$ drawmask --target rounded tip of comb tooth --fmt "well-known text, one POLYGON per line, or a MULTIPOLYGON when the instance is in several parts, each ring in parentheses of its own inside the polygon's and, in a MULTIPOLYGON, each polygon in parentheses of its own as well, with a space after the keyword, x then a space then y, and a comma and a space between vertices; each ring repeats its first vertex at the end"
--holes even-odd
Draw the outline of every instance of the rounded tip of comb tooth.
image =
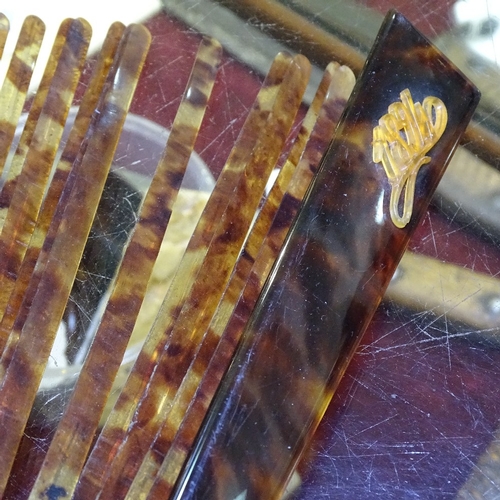
POLYGON ((2 13, 0 13, 0 29, 3 30, 8 30, 10 26, 10 23, 7 17, 2 13))

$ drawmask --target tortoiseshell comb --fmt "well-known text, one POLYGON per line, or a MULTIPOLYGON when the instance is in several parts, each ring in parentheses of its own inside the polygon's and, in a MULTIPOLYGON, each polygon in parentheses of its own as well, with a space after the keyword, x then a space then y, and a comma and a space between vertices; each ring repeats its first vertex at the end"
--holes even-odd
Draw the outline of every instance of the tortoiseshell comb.
MULTIPOLYGON (((141 198, 132 185, 130 197, 140 199, 109 277, 109 289, 97 295, 103 312, 89 311, 98 326, 83 361, 48 448, 33 477, 26 479, 25 496, 34 499, 278 498, 322 414, 388 282, 477 103, 478 93, 455 68, 398 14, 389 14, 350 101, 355 79, 351 69, 333 62, 327 67, 310 108, 304 111, 303 98, 311 67, 304 55, 277 54, 211 193, 141 351, 110 414, 104 413, 137 319, 183 179, 216 82, 222 47, 213 39, 202 38, 171 131, 146 194, 141 198), (272 172, 279 167, 278 177, 266 195, 265 189, 272 172)), ((0 94, 0 164, 3 171, 0 202, 0 497, 9 492, 9 477, 59 327, 76 291, 85 279, 83 252, 94 244, 90 236, 96 215, 123 200, 109 192, 114 155, 152 39, 145 26, 112 24, 81 99, 73 125, 66 122, 86 61, 91 26, 80 18, 63 21, 41 82, 32 102, 25 103, 30 79, 44 33, 43 22, 32 16, 26 19, 0 94), (26 122, 13 154, 9 155, 23 108, 29 106, 26 122), (61 146, 65 126, 71 128, 65 144, 61 146)), ((7 36, 8 22, 0 15, 0 54, 7 36)))
MULTIPOLYGON (((2 324, 4 334, 2 346, 0 395, 1 405, 0 419, 2 456, 0 463, 0 490, 4 492, 12 464, 38 388, 72 285, 129 105, 149 46, 149 33, 140 25, 132 25, 126 29, 117 23, 111 27, 66 146, 53 174, 51 186, 46 186, 85 59, 90 36, 90 28, 84 20, 67 20, 62 23, 43 77, 30 110, 2 190, 2 195, 7 212, 1 233, 2 290, 4 294, 2 324)), ((18 61, 26 52, 21 49, 26 43, 24 37, 29 35, 31 47, 41 44, 41 21, 29 17, 25 24, 11 62, 11 68, 27 63, 18 61), (33 25, 38 28, 34 36, 33 25)), ((18 88, 18 98, 24 103, 27 87, 21 71, 8 74, 2 90, 11 86, 18 88)), ((16 128, 14 122, 5 127, 11 142, 16 128)), ((25 69, 32 69, 33 61, 25 69)))
POLYGON ((226 498, 236 499, 279 498, 299 458, 307 445, 393 274, 411 235, 424 213, 434 190, 479 100, 479 92, 456 68, 401 15, 391 12, 386 18, 327 152, 308 192, 244 331, 241 343, 220 386, 172 497, 177 499, 226 498))
MULTIPOLYGON (((73 284, 96 210, 150 43, 149 30, 139 25, 123 26, 120 22, 112 25, 96 62, 60 159, 50 175, 68 114, 81 74, 91 34, 90 26, 85 21, 68 19, 62 23, 42 79, 32 103, 2 186, 2 231, 0 240, 1 320, 1 436, 0 491, 5 490, 16 452, 36 395, 45 366, 73 284)), ((125 290, 122 280, 135 290, 120 317, 124 338, 108 361, 99 360, 106 352, 98 345, 105 333, 97 336, 92 353, 111 374, 101 374, 103 389, 97 393, 91 421, 99 420, 99 401, 106 398, 106 387, 115 379, 113 369, 121 363, 120 345, 126 345, 154 262, 192 149, 214 80, 216 66, 220 57, 220 46, 214 41, 204 39, 194 66, 192 79, 170 134, 170 141, 142 207, 116 280, 117 290, 125 290)), ((43 22, 32 15, 25 21, 0 94, 2 113, 1 153, 2 167, 5 163, 26 98, 30 78, 44 33, 43 22)), ((73 461, 84 460, 90 441, 85 449, 85 435, 91 440, 95 427, 85 434, 80 424, 84 417, 80 412, 78 423, 68 416, 59 430, 63 437, 74 437, 71 426, 79 425, 79 453, 71 454, 73 461)), ((48 453, 46 460, 52 467, 69 464, 58 459, 56 464, 48 453)), ((115 344, 118 323, 112 321, 115 344)), ((99 370, 88 369, 81 372, 98 375, 99 370)), ((109 308, 117 307, 112 294, 109 308)), ((94 359, 90 354, 86 362, 92 366, 94 359)), ((2 30, 2 46, 8 29, 2 30)), ((74 391, 77 402, 82 391, 74 391)), ((62 447, 58 437, 53 446, 62 447)), ((97 379, 93 377, 91 383, 93 390, 97 379)), ((106 330, 106 316, 101 323, 106 330)))
MULTIPOLYGON (((175 422, 165 420, 169 416, 166 396, 160 406, 154 395, 165 390, 160 374, 166 369, 178 374, 167 383, 177 415, 186 410, 185 399, 194 395, 191 384, 202 376, 259 249, 288 185, 293 213, 352 88, 354 77, 349 69, 332 63, 295 140, 292 129, 309 76, 309 63, 304 57, 279 54, 267 77, 202 216, 156 322, 131 375, 90 456, 89 452, 136 319, 212 90, 221 53, 218 42, 204 38, 201 43, 168 140, 117 267, 99 325, 72 392, 36 478, 25 482, 31 488, 30 498, 70 496, 85 498, 95 496, 119 498, 149 491, 159 470, 158 453, 168 454, 162 434, 176 431, 175 422), (263 206, 259 209, 263 190, 288 140, 295 143, 275 185, 263 206), (132 426, 125 434, 119 427, 129 425, 128 417, 153 408, 157 417, 149 423, 148 440, 144 428, 132 426), (114 441, 124 450, 112 459, 101 444, 114 441), (145 436, 142 452, 130 446, 135 431, 145 436), (324 135, 316 129, 314 146, 305 148, 319 115, 324 135), (190 325, 199 333, 190 340, 183 338, 182 331, 190 325), (183 352, 174 371, 167 357, 183 352), (248 232, 258 208, 261 214, 254 230, 248 232), (308 158, 292 177, 301 157, 308 158), (105 479, 98 483, 92 467, 105 479), (212 278, 214 266, 219 270, 216 279, 212 278)), ((15 136, 44 31, 43 22, 32 15, 24 23, 0 96, 2 102, 0 160, 7 165, 1 192, 0 278, 2 285, 0 295, 0 422, 0 492, 8 491, 10 471, 77 274, 77 290, 85 274, 78 269, 87 241, 103 190, 107 189, 112 160, 150 44, 150 35, 144 26, 113 24, 95 64, 59 159, 53 167, 85 61, 91 28, 83 19, 63 21, 41 82, 29 108, 24 127, 10 161, 8 154, 15 136)), ((204 404, 193 415, 189 430, 204 416, 204 404)), ((179 455, 173 462, 176 472, 169 480, 172 486, 183 462, 179 455)), ((8 32, 8 23, 3 16, 0 33, 2 47, 8 32)), ((279 229, 282 238, 291 217, 283 218, 279 229)), ((267 268, 278 249, 280 240, 275 238, 267 268)))

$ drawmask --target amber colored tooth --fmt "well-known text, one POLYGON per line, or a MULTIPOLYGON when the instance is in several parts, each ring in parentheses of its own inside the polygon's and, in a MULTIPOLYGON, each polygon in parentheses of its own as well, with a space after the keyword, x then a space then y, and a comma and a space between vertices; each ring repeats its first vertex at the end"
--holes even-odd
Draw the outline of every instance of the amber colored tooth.
MULTIPOLYGON (((313 101, 304 119, 289 155, 265 202, 249 235, 228 286, 208 329, 203 339, 203 343, 180 386, 172 399, 172 407, 144 460, 129 491, 127 498, 136 498, 140 491, 142 495, 148 492, 155 481, 155 477, 166 454, 170 455, 163 463, 170 473, 174 470, 179 470, 182 465, 182 449, 177 448, 170 454, 170 447, 186 413, 191 412, 195 406, 200 410, 200 403, 192 399, 214 354, 213 346, 218 344, 220 337, 251 270, 265 236, 271 226, 291 179, 302 178, 304 192, 309 182, 315 166, 308 162, 304 162, 311 149, 312 143, 317 156, 326 148, 347 98, 354 83, 354 76, 348 68, 337 69, 339 65, 332 63, 327 69, 313 101), (339 81, 338 73, 348 74, 349 78, 339 81), (314 128, 315 133, 308 149, 304 149, 310 138, 314 128), (317 142, 319 130, 321 130, 323 141, 317 142), (332 99, 340 94, 342 98, 332 99), (296 169, 300 162, 301 167, 296 169)), ((285 220, 293 218, 293 210, 282 211, 279 220, 279 230, 285 235, 287 228, 285 220)), ((201 404, 209 402, 208 393, 203 393, 201 404)), ((167 488, 160 492, 161 497, 168 497, 167 488)), ((169 481, 171 485, 175 482, 175 477, 170 477, 169 481)), ((198 415, 201 423, 203 417, 201 411, 198 415)), ((151 497, 156 498, 157 492, 153 491, 151 497)), ((189 447, 189 442, 184 442, 183 446, 189 447)))
MULTIPOLYGON (((32 74, 39 52, 45 30, 45 24, 35 16, 28 16, 23 23, 6 76, 0 91, 0 176, 3 171, 9 151, 26 98, 32 74)), ((0 28, 0 37, 2 32, 0 28)))
POLYGON ((104 184, 145 58, 150 42, 149 32, 143 26, 131 25, 127 29, 105 87, 88 132, 88 144, 84 153, 78 160, 71 173, 77 177, 68 196, 63 192, 54 216, 14 327, 19 336, 19 341, 11 352, 5 352, 2 361, 3 380, 0 386, 0 493, 3 493, 13 461, 50 353, 51 347, 65 307, 104 184))
MULTIPOLYGON (((57 54, 57 59, 52 57, 44 76, 46 86, 35 99, 34 105, 41 113, 30 113, 28 121, 34 120, 36 115, 36 123, 33 123, 33 133, 25 153, 22 169, 17 179, 6 210, 4 223, 1 231, 0 246, 0 315, 3 315, 36 223, 51 169, 57 152, 67 116, 84 63, 91 34, 90 26, 84 20, 67 20, 63 22, 57 36, 52 54, 57 54)), ((11 186, 8 180, 2 193, 11 186)))
MULTIPOLYGON (((0 229, 4 224, 6 209, 11 205, 11 201, 19 175, 23 167, 37 127, 48 97, 51 88, 52 80, 57 68, 65 46, 66 55, 70 56, 71 48, 65 44, 68 39, 70 30, 73 26, 73 34, 76 34, 74 30, 83 22, 86 26, 86 30, 90 29, 87 23, 81 20, 66 19, 61 24, 59 29, 40 83, 32 103, 20 138, 14 154, 9 166, 5 182, 0 193, 0 229)), ((53 108, 58 106, 55 101, 57 98, 52 90, 53 108)), ((70 59, 66 60, 69 64, 70 59)), ((90 36, 89 32, 86 36, 90 36)), ((80 43, 76 41, 77 45, 80 43)))
POLYGON ((78 498, 91 498, 96 496, 102 483, 106 465, 111 459, 115 446, 118 446, 129 424, 134 410, 155 367, 157 357, 165 345, 164 328, 158 325, 175 321, 194 281, 214 233, 215 228, 228 204, 232 193, 255 147, 256 141, 272 111, 279 88, 284 75, 292 60, 287 54, 279 54, 275 60, 238 137, 198 223, 170 287, 158 316, 158 320, 150 333, 114 408, 109 416, 100 436, 89 457, 75 494, 78 498))
POLYGON ((173 124, 165 150, 140 211, 139 216, 115 278, 113 289, 90 350, 83 366, 72 396, 50 446, 32 493, 32 498, 39 498, 47 488, 58 488, 71 495, 75 487, 103 410, 135 323, 146 289, 170 216, 179 189, 202 122, 214 82, 221 54, 221 46, 213 40, 205 39, 201 43, 185 93, 173 124), (110 359, 107 346, 113 344, 113 355, 110 359), (88 394, 92 392, 92 405, 88 404, 88 394), (59 460, 61 456, 68 457, 63 461, 59 460))
POLYGON ((132 422, 106 474, 101 496, 105 498, 122 498, 126 493, 129 485, 162 420, 164 413, 169 407, 169 397, 180 383, 200 340, 227 283, 264 189, 267 177, 276 163, 297 112, 309 75, 309 63, 301 56, 297 56, 290 65, 277 96, 274 111, 270 116, 245 169, 245 175, 241 177, 215 232, 202 266, 175 324, 162 329, 168 341, 145 393, 141 398, 132 422), (136 435, 140 435, 141 446, 135 446, 136 435))
POLYGON ((126 436, 112 463, 111 473, 107 477, 102 494, 104 498, 122 498, 141 463, 145 451, 143 447, 151 445, 171 407, 175 394, 195 357, 203 340, 208 346, 206 356, 214 351, 216 338, 205 338, 205 334, 222 295, 227 286, 265 187, 266 181, 275 166, 289 133, 302 99, 309 77, 309 63, 301 56, 296 58, 283 80, 283 91, 278 94, 276 105, 279 110, 275 120, 270 120, 245 171, 245 176, 241 178, 217 229, 190 294, 169 334, 168 342, 158 361, 157 368, 151 378, 146 392, 140 402, 126 436), (141 447, 135 444, 140 435, 141 447), (152 405, 156 411, 151 412, 152 405))
POLYGON ((218 498, 280 498, 290 475, 307 446, 365 330, 375 311, 412 234, 426 212, 429 201, 460 138, 479 100, 479 92, 451 63, 400 14, 390 11, 340 121, 331 144, 324 156, 250 317, 231 363, 220 384, 172 494, 171 499, 218 498), (429 153, 429 160, 419 172, 412 216, 406 228, 397 227, 390 209, 392 186, 384 165, 377 163, 376 141, 383 140, 388 155, 401 168, 412 164, 419 169, 427 152, 425 134, 433 134, 444 116, 443 107, 447 107, 448 127, 429 153), (393 145, 391 133, 403 129, 411 153, 414 130, 422 130, 422 149, 413 157, 393 145), (385 137, 375 131, 385 113, 392 113, 391 131, 385 137), (418 111, 407 107, 403 101, 405 88, 413 94, 418 111))
MULTIPOLYGON (((84 140, 87 130, 121 38, 125 27, 120 23, 114 23, 110 28, 97 60, 92 76, 79 108, 75 121, 45 197, 35 228, 23 261, 13 290, 9 297, 5 312, 0 322, 0 353, 3 351, 22 302, 23 297, 43 244, 50 224, 73 163, 79 154, 83 153, 86 144, 84 140)), ((7 290, 1 290, 0 295, 1 299, 5 300, 4 295, 7 295, 7 290)))
POLYGON ((10 24, 8 18, 2 13, 0 13, 0 59, 2 58, 6 42, 10 27, 10 24))

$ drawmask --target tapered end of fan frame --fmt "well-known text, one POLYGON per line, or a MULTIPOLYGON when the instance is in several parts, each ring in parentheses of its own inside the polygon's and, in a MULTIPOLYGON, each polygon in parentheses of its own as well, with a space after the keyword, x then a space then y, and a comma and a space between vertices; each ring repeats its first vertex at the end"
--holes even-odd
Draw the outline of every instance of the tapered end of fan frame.
MULTIPOLYGON (((148 327, 138 320, 166 239, 182 227, 183 200, 200 194, 180 187, 216 80, 222 49, 214 39, 201 39, 173 124, 146 192, 113 173, 114 158, 151 41, 145 26, 112 24, 99 55, 93 55, 93 71, 75 110, 75 96, 85 63, 92 28, 83 19, 67 19, 61 24, 41 81, 33 97, 27 94, 44 33, 44 22, 33 16, 26 18, 16 44, 0 93, 0 354, 0 496, 16 498, 168 498, 234 352, 245 325, 334 130, 355 81, 351 70, 333 63, 327 68, 310 109, 303 108, 302 96, 309 79, 310 64, 304 57, 278 54, 262 86, 210 195, 203 195, 202 207, 166 291, 162 291, 161 304, 148 327), (93 290, 92 308, 85 311, 86 327, 76 341, 67 338, 66 359, 76 376, 65 390, 56 420, 47 425, 47 444, 21 486, 12 483, 16 468, 23 467, 27 451, 19 444, 33 416, 43 414, 39 407, 45 371, 60 336, 68 335, 75 312, 88 308, 79 302, 93 290), (139 335, 143 344, 115 403, 112 396, 130 339, 139 335), (136 199, 118 250, 116 241, 101 243, 124 221, 112 210, 124 204, 136 199), (96 219, 108 221, 106 234, 98 235, 96 219), (270 175, 279 167, 279 175, 270 189, 266 189, 270 175), (105 284, 97 286, 91 277, 107 273, 105 284), (111 265, 99 266, 100 258, 111 265)), ((7 38, 9 26, 6 17, 0 17, 0 53, 7 38)))

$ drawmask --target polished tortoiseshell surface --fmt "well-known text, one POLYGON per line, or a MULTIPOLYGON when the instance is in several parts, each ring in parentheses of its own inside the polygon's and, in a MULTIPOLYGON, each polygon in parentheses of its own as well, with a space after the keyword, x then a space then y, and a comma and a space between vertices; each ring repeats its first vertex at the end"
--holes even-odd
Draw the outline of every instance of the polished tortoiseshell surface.
MULTIPOLYGON (((308 430, 314 427, 322 407, 328 400, 344 365, 333 366, 335 376, 329 383, 325 374, 334 363, 336 355, 349 357, 361 329, 354 321, 358 316, 361 322, 369 317, 369 302, 376 299, 386 279, 377 265, 364 266, 371 258, 375 261, 385 243, 390 258, 381 258, 377 261, 381 266, 397 261, 399 249, 404 247, 406 235, 410 233, 424 206, 427 189, 438 177, 434 156, 440 154, 444 159, 444 153, 439 149, 442 142, 440 138, 427 154, 432 158, 431 166, 423 165, 417 177, 418 181, 417 203, 410 225, 401 232, 389 224, 389 206, 390 186, 382 165, 373 163, 373 176, 366 175, 360 166, 363 162, 347 154, 343 155, 349 162, 349 168, 345 163, 333 161, 331 167, 339 168, 332 183, 323 172, 314 186, 315 192, 323 200, 322 204, 311 201, 314 195, 309 195, 307 205, 316 216, 301 216, 296 224, 297 229, 308 221, 310 228, 300 230, 286 240, 287 249, 282 259, 271 275, 271 280, 277 277, 287 282, 282 297, 293 297, 286 303, 277 301, 278 310, 270 313, 271 320, 277 324, 281 315, 284 328, 273 330, 274 325, 269 326, 265 319, 259 319, 260 310, 245 334, 260 338, 262 328, 271 331, 269 337, 256 342, 255 353, 262 357, 269 352, 270 370, 249 367, 253 361, 249 341, 245 341, 242 351, 250 355, 242 363, 243 373, 251 375, 242 392, 241 405, 250 404, 255 411, 246 413, 239 405, 232 406, 239 421, 232 421, 235 439, 227 445, 228 453, 236 459, 232 463, 224 462, 223 452, 204 464, 208 463, 207 478, 212 473, 214 462, 221 466, 215 471, 219 482, 215 492, 210 489, 210 479, 204 483, 209 486, 201 491, 201 497, 230 496, 248 497, 255 496, 270 498, 280 489, 286 474, 286 466, 281 460, 292 462, 308 438, 308 430), (262 474, 258 469, 264 461, 258 456, 245 457, 247 442, 259 444, 260 432, 249 432, 248 423, 264 429, 265 445, 262 451, 270 455, 274 476, 262 468, 262 474), (340 333, 331 317, 335 300, 327 304, 313 302, 321 298, 324 290, 342 303, 336 310, 346 318, 338 323, 344 329, 340 333), (253 484, 241 489, 241 495, 227 487, 224 478, 237 477, 239 469, 253 484), (332 326, 333 336, 338 339, 336 351, 333 346, 335 342, 323 339, 322 321, 332 326), (333 232, 343 243, 333 252, 327 245, 333 232), (287 444, 292 450, 281 447, 276 435, 289 434, 287 444), (374 209, 374 193, 380 184, 383 195, 374 209), (295 377, 291 362, 302 370, 303 380, 295 377), (340 221, 335 231, 329 227, 330 218, 340 221), (285 258, 295 257, 294 264, 286 268, 285 258), (328 279, 338 275, 338 282, 331 285, 328 279), (367 276, 373 278, 375 285, 373 289, 367 276), (330 184, 333 201, 327 196, 330 184), (378 234, 371 224, 380 225, 378 234), (314 330, 307 322, 319 325, 314 330), (351 238, 360 235, 357 243, 351 238), (247 414, 252 422, 244 421, 247 414), (322 182, 325 187, 319 187, 317 182, 322 182), (361 178, 360 186, 354 185, 361 178), (338 189, 341 183, 346 189, 338 189), (343 291, 342 286, 353 293, 343 291), (241 422, 241 434, 237 429, 241 422), (315 287, 310 286, 311 277, 315 287), (290 248, 292 244, 300 250, 290 248), (369 207, 364 213, 362 207, 369 207), (373 215, 370 220, 366 213, 373 215), (364 286, 363 292, 357 289, 364 286), (276 411, 272 414, 273 404, 276 411)), ((233 155, 233 168, 239 162, 238 168, 230 169, 224 173, 233 179, 215 197, 220 209, 211 211, 203 220, 184 262, 184 266, 178 276, 177 283, 141 356, 141 360, 106 428, 99 439, 97 449, 88 460, 89 467, 81 478, 80 488, 75 497, 88 498, 143 498, 163 498, 170 494, 183 463, 196 436, 197 430, 220 380, 233 354, 235 345, 253 308, 262 284, 281 245, 287 229, 300 205, 306 187, 318 162, 318 157, 331 133, 332 121, 344 104, 344 98, 335 99, 329 103, 327 99, 312 133, 312 138, 305 151, 296 173, 302 168, 301 175, 296 177, 296 184, 287 189, 270 232, 258 249, 268 225, 255 226, 242 252, 235 261, 235 251, 231 241, 239 234, 230 222, 235 220, 240 227, 241 221, 234 215, 239 213, 239 197, 235 204, 231 194, 239 181, 243 166, 259 151, 257 138, 267 134, 265 125, 281 118, 276 99, 277 93, 271 87, 263 89, 269 92, 267 98, 260 99, 253 111, 259 117, 252 122, 252 127, 246 128, 245 146, 233 155), (189 313, 194 311, 193 302, 183 311, 183 305, 193 299, 201 298, 210 315, 197 317, 192 322, 189 313), (172 350, 170 338, 164 335, 171 321, 175 323, 173 330, 178 341, 172 350), (216 228, 229 203, 233 203, 226 216, 229 223, 222 232, 216 228), (224 274, 229 268, 233 273, 228 281, 221 276, 215 276, 214 269, 222 269, 218 264, 225 265, 224 274), (201 342, 179 335, 183 330, 188 331, 191 324, 201 342), (203 296, 207 289, 214 292, 209 298, 203 296), (238 303, 238 292, 243 285, 244 289, 238 303), (101 480, 88 486, 84 481, 101 480), (214 234, 224 237, 213 239, 214 234), (196 282, 202 276, 202 281, 196 282)), ((84 179, 85 175, 78 176, 79 188, 74 184, 76 180, 69 170, 72 164, 78 166, 78 155, 85 155, 87 141, 83 139, 92 111, 96 106, 102 112, 103 107, 89 101, 81 124, 83 135, 76 134, 74 146, 65 152, 56 172, 57 182, 51 181, 30 242, 20 268, 13 292, 8 298, 7 311, 3 318, 0 328, 8 341, 8 347, 0 366, 6 376, 0 387, 5 438, 0 445, 2 452, 0 467, 3 481, 10 468, 10 464, 23 423, 30 410, 33 393, 41 375, 41 369, 47 358, 57 322, 73 280, 79 254, 87 236, 82 228, 71 223, 82 216, 86 217, 94 210, 102 183, 106 176, 105 170, 99 172, 98 185, 87 191, 84 179), (76 196, 68 197, 73 188, 89 197, 81 200, 76 196), (56 202, 61 195, 63 210, 56 210, 56 202), (54 228, 49 227, 55 212, 54 228), (86 214, 80 214, 83 204, 86 214), (33 301, 33 311, 29 306, 29 301, 33 301)), ((121 345, 127 334, 121 326, 125 322, 133 322, 135 314, 132 308, 113 320, 108 320, 101 339, 95 342, 95 353, 88 358, 71 406, 55 435, 35 486, 31 493, 31 498, 60 498, 71 495, 71 491, 78 479, 101 409, 97 400, 89 397, 97 386, 94 382, 99 381, 99 402, 107 398, 107 391, 120 357, 120 348, 113 348, 113 332, 120 331, 121 345), (97 411, 93 413, 94 402, 97 411)), ((132 29, 137 39, 127 34, 128 56, 124 59, 121 51, 122 76, 129 75, 131 80, 119 110, 120 121, 125 111, 139 71, 132 68, 144 55, 149 41, 146 32, 137 26, 132 29)), ((142 273, 145 267, 135 267, 135 259, 129 257, 130 279, 122 279, 116 298, 121 305, 129 298, 134 304, 142 299, 143 283, 148 280, 142 273), (141 280, 141 286, 134 287, 141 280)), ((352 126, 352 109, 342 127, 347 141, 352 140, 360 150, 359 158, 367 151, 366 158, 371 156, 367 129, 360 114, 362 125, 352 126)), ((282 191, 292 169, 287 167, 295 164, 313 120, 308 117, 303 124, 284 170, 282 191)), ((373 127, 378 123, 377 119, 387 113, 389 105, 399 100, 404 87, 391 89, 391 96, 381 100, 377 117, 374 110, 376 103, 364 102, 364 106, 373 114, 373 127)), ((445 102, 449 112, 454 107, 444 89, 435 92, 436 85, 423 90, 408 84, 415 102, 423 103, 429 95, 437 96, 445 102)), ((104 80, 124 27, 115 24, 114 40, 109 39, 111 52, 102 55, 104 64, 100 86, 104 80)), ((106 151, 107 142, 97 138, 103 131, 94 121, 91 126, 94 137, 87 157, 106 151)), ((33 60, 38 49, 41 25, 35 18, 25 24, 35 30, 33 34, 34 46, 21 52, 33 60)), ((129 254, 139 256, 144 245, 146 268, 153 259, 154 247, 146 244, 146 238, 141 238, 129 254)), ((153 202, 145 224, 148 228, 161 226, 162 210, 153 202)), ((24 160, 15 162, 17 167, 11 173, 9 187, 4 193, 11 198, 22 167, 27 164, 24 160)), ((260 221, 269 217, 283 195, 275 190, 276 198, 272 196, 262 210, 260 221)), ((181 154, 186 142, 186 135, 179 134, 173 148, 181 154)), ((175 190, 179 176, 173 175, 164 180, 166 188, 175 190)), ((291 58, 284 56, 281 60, 283 72, 275 83, 279 83, 291 58)), ((16 119, 12 118, 3 127, 8 134, 14 130, 16 119)), ((91 160, 85 162, 85 170, 96 180, 91 160)), ((40 145, 30 139, 25 146, 38 151, 40 145)), ((266 294, 277 293, 271 281, 266 287, 266 294)), ((0 38, 7 29, 0 17, 0 38)), ((118 133, 120 126, 110 119, 114 132, 118 133)), ((21 37, 18 44, 28 46, 30 41, 21 37)), ((18 87, 16 99, 23 100, 22 89, 18 87)), ((456 132, 457 112, 450 125, 456 132)), ((109 78, 104 92, 113 91, 109 78)), ((383 72, 382 78, 392 82, 392 76, 383 72)), ((257 306, 268 312, 261 299, 257 306)), ((110 276, 103 272, 101 277, 109 282, 110 276)), ((248 190, 241 188, 240 195, 244 198, 248 190)), ((25 222, 31 214, 23 215, 20 222, 25 222)), ((220 423, 222 429, 228 420, 223 417, 220 423)), ((244 216, 248 219, 253 216, 250 209, 244 216)), ((340 151, 340 140, 332 151, 340 151)), ((258 175, 264 171, 260 167, 253 172, 258 175)), ((107 118, 115 114, 110 106, 107 118)), ((163 198, 160 192, 157 201, 160 206, 163 198)), ((199 95, 192 94, 194 101, 199 102, 199 95)), ((64 113, 64 103, 57 111, 64 113)), ((94 87, 99 95, 103 88, 94 87)), ((19 77, 19 72, 14 71, 12 76, 19 77)), ((135 227, 139 233, 146 228, 135 227)), ((10 222, 13 228, 22 227, 10 222)), ((61 56, 55 54, 55 63, 61 56)), ((203 77, 200 85, 207 84, 203 77)), ((104 203, 103 210, 110 210, 104 203)), ((375 78, 375 86, 381 82, 375 78)), ((390 275, 391 265, 386 267, 390 275)), ((252 173, 249 182, 253 185, 252 173)), ((450 134, 446 139, 450 145, 450 134)), ((455 73, 450 72, 452 81, 455 73)), ((38 101, 43 105, 45 98, 38 101)))
MULTIPOLYGON (((104 86, 92 115, 92 120, 57 205, 20 307, 1 360, 0 409, 1 430, 0 489, 3 492, 25 426, 69 295, 118 141, 145 58, 150 40, 149 32, 143 26, 131 25, 126 31, 117 50, 116 58, 107 76, 104 86)), ((86 46, 88 42, 88 24, 84 21, 76 20, 65 24, 76 29, 75 38, 66 50, 86 46)), ((57 95, 51 95, 51 86, 42 107, 49 115, 65 111, 66 104, 59 101, 57 95)), ((61 45, 62 52, 52 53, 57 64, 64 64, 65 45, 61 45)), ((48 118, 36 123, 35 132, 47 125, 52 121, 48 118)))
POLYGON ((7 284, 3 289, 0 301, 0 306, 5 308, 0 323, 0 350, 2 350, 11 333, 13 325, 41 250, 53 216, 72 167, 78 155, 94 111, 114 57, 118 44, 126 27, 120 23, 116 23, 111 26, 105 43, 98 57, 96 67, 80 105, 79 110, 65 146, 46 192, 30 242, 14 283, 7 284))
POLYGON ((172 210, 211 93, 221 52, 221 46, 214 40, 208 39, 202 41, 184 97, 178 111, 163 155, 141 208, 139 215, 115 278, 113 289, 90 350, 64 416, 59 425, 46 457, 32 494, 42 495, 50 488, 72 494, 89 449, 112 385, 131 334, 172 210), (114 345, 114 353, 111 359, 106 346, 114 345), (93 394, 93 405, 88 405, 89 389, 93 394), (59 459, 62 454, 69 456, 64 462, 59 459))
MULTIPOLYGON (((11 143, 14 137, 16 126, 22 111, 35 63, 37 59, 45 31, 45 24, 35 16, 28 16, 23 23, 6 76, 0 92, 0 172, 3 171, 11 143)), ((5 40, 1 38, 7 34, 0 26, 0 50, 5 40)))
POLYGON ((277 498, 320 419, 406 247, 409 238, 420 221, 451 154, 467 124, 478 101, 478 92, 444 57, 399 14, 393 12, 388 15, 347 107, 346 112, 288 237, 246 329, 242 343, 222 383, 174 494, 172 498, 277 498), (412 218, 404 228, 397 228, 389 214, 390 185, 382 165, 374 163, 372 156, 373 128, 405 89, 409 89, 415 102, 422 102, 428 95, 442 100, 448 111, 448 124, 440 139, 429 153, 431 161, 421 169, 416 180, 412 218))
MULTIPOLYGON (((26 123, 15 151, 1 194, 0 216, 2 219, 0 249, 0 315, 4 311, 15 282, 38 217, 50 171, 56 155, 68 113, 84 63, 91 34, 91 28, 85 21, 67 19, 61 25, 39 88, 26 119, 26 123)), ((6 139, 14 132, 24 98, 19 98, 20 102, 13 106, 10 126, 6 127, 6 139)), ((20 95, 25 97, 28 84, 21 79, 21 88, 14 86, 20 95)), ((12 86, 9 76, 1 91, 12 86)), ((35 48, 41 40, 39 33, 34 44, 35 48)), ((34 18, 33 23, 35 28, 41 29, 34 18)), ((0 350, 3 350, 4 343, 0 343, 0 350)), ((15 75, 20 76, 18 67, 15 75)), ((9 148, 10 143, 1 146, 9 148)))
POLYGON ((80 481, 80 489, 98 488, 104 472, 104 466, 113 456, 113 448, 118 445, 123 438, 132 418, 129 408, 134 408, 138 403, 151 375, 154 370, 158 353, 164 348, 166 340, 163 335, 165 328, 175 320, 205 257, 218 221, 226 208, 232 191, 249 159, 261 130, 273 108, 279 84, 290 62, 290 58, 280 56, 271 69, 270 74, 263 86, 228 159, 217 181, 215 188, 199 221, 160 310, 157 318, 134 367, 105 426, 86 466, 86 477, 80 481))
POLYGON ((194 282, 182 283, 191 287, 185 301, 179 304, 180 308, 171 312, 178 317, 174 320, 164 315, 166 322, 158 319, 152 330, 164 335, 160 338, 163 352, 156 346, 156 352, 149 360, 145 349, 139 359, 129 381, 151 365, 151 375, 144 392, 135 401, 121 397, 116 407, 117 412, 111 416, 101 434, 83 472, 76 493, 77 498, 94 497, 99 491, 102 498, 122 498, 126 492, 171 405, 171 400, 190 365, 204 336, 207 327, 227 284, 265 187, 267 177, 275 165, 297 113, 309 76, 309 62, 301 56, 292 59, 288 56, 279 58, 278 66, 285 62, 283 78, 264 129, 259 131, 255 146, 235 184, 233 192, 225 202, 227 206, 219 221, 215 221, 214 235, 206 250, 195 247, 187 250, 207 252, 194 282), (98 457, 108 450, 117 437, 120 441, 118 452, 111 449, 112 456, 105 468, 96 468, 98 457), (113 426, 115 419, 121 414, 130 420, 126 427, 113 426), (130 411, 135 403, 137 407, 134 414, 130 411), (122 401, 128 403, 124 408, 122 401))
POLYGON ((0 13, 0 59, 2 57, 10 27, 10 24, 8 18, 2 13, 0 13))
MULTIPOLYGON (((119 43, 125 29, 124 25, 120 23, 114 23, 110 28, 105 42, 96 61, 96 65, 86 91, 83 96, 73 125, 69 133, 64 149, 53 173, 50 184, 47 188, 34 231, 11 292, 0 323, 0 343, 5 341, 11 333, 13 325, 23 301, 23 297, 30 280, 59 200, 63 191, 67 186, 68 177, 78 156, 94 112, 119 43)), ((74 176, 70 178, 70 182, 74 182, 74 176)))
POLYGON ((207 334, 220 340, 209 361, 198 355, 190 374, 186 377, 175 398, 173 406, 151 451, 149 462, 144 463, 133 486, 146 492, 153 480, 148 498, 169 497, 174 485, 223 374, 229 364, 242 332, 285 237, 289 227, 332 136, 353 86, 355 79, 351 69, 332 62, 327 69, 287 160, 270 192, 250 234, 232 279, 207 334), (155 477, 151 477, 152 463, 164 459, 155 477))

